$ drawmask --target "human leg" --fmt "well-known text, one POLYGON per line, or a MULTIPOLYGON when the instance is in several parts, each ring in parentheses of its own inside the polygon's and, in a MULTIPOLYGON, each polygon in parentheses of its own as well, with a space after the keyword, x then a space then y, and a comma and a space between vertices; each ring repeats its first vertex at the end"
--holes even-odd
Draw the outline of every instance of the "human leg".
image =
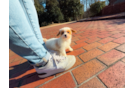
MULTIPOLYGON (((46 62, 49 59, 50 55, 48 51, 44 48, 43 43, 43 38, 42 40, 41 35, 38 30, 37 32, 36 30, 36 32, 33 30, 37 28, 35 27, 33 27, 31 22, 29 21, 32 21, 36 26, 36 24, 35 20, 31 18, 30 20, 29 16, 30 14, 31 15, 35 13, 30 12, 27 13, 27 9, 23 7, 25 6, 22 4, 24 3, 20 2, 24 0, 13 0, 15 1, 9 0, 9 41, 10 45, 9 43, 9 48, 16 53, 34 64, 43 62, 43 58, 46 62), (28 13, 30 13, 29 14, 28 16, 28 13), (36 33, 38 34, 35 34, 36 33)), ((26 1, 31 1, 32 0, 28 0, 26 1)), ((28 2, 24 2, 26 3, 28 2)))
POLYGON ((51 54, 45 49, 43 45, 44 43, 42 37, 40 32, 39 34, 39 27, 37 30, 36 27, 38 27, 35 22, 34 24, 35 19, 33 20, 32 12, 27 11, 30 9, 27 7, 22 7, 26 4, 27 6, 27 1, 31 1, 29 0, 21 0, 25 2, 25 4, 23 3, 21 3, 17 0, 12 1, 10 0, 9 3, 9 44, 9 48, 19 55, 31 62, 35 64, 41 64, 44 62, 48 64, 46 64, 41 66, 33 65, 39 75, 39 77, 43 78, 54 74, 60 72, 67 70, 73 66, 76 60, 74 56, 69 56, 65 57, 59 56, 54 53, 51 52, 51 54))

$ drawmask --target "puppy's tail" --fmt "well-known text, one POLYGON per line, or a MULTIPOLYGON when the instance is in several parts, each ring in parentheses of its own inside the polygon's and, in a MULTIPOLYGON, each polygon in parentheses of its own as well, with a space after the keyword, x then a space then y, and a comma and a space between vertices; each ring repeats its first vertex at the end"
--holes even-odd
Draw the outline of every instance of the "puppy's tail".
POLYGON ((43 40, 46 44, 47 39, 45 38, 43 38, 43 40))

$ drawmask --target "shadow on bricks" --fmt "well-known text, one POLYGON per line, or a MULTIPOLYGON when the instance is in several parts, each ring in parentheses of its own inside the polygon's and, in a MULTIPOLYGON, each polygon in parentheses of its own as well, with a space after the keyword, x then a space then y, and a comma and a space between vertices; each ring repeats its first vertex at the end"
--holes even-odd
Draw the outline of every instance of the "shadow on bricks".
POLYGON ((113 20, 111 20, 109 24, 115 24, 120 25, 125 23, 125 20, 118 20, 120 21, 116 20, 111 21, 113 20))
POLYGON ((36 70, 32 67, 34 66, 29 66, 31 65, 27 62, 24 62, 24 63, 10 67, 10 68, 14 68, 12 69, 10 69, 9 74, 10 72, 9 83, 9 88, 17 88, 15 87, 19 88, 17 87, 26 88, 33 88, 49 80, 53 78, 55 76, 50 76, 46 78, 39 78, 37 72, 36 74, 36 70))
POLYGON ((32 66, 30 66, 28 62, 24 62, 24 63, 18 65, 12 66, 9 68, 9 87, 12 88, 17 87, 28 84, 29 83, 39 80, 40 80, 40 79, 37 74, 35 70, 32 66), (27 82, 22 84, 21 82, 24 82, 22 81, 32 76, 36 76, 36 79, 33 79, 27 82))

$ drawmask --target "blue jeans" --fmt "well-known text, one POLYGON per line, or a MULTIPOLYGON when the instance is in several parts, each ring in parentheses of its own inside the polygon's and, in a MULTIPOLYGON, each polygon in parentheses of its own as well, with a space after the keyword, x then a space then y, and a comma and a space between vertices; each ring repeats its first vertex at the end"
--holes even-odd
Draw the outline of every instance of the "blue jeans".
POLYGON ((50 55, 50 54, 45 47, 42 36, 40 30, 38 20, 36 9, 35 9, 33 0, 9 0, 9 48, 14 52, 22 57, 26 59, 32 64, 39 64, 43 62, 44 60, 47 61, 49 59, 50 55))

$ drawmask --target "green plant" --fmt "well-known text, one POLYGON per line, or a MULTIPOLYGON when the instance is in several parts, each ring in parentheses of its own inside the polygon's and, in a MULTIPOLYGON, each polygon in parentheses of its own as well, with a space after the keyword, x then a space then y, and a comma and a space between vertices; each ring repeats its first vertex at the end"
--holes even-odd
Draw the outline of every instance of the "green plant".
POLYGON ((98 1, 90 5, 90 9, 89 10, 93 16, 94 15, 95 15, 99 13, 106 5, 105 6, 105 1, 98 1))
POLYGON ((80 0, 57 0, 59 1, 59 5, 62 13, 63 13, 65 22, 66 21, 69 21, 78 19, 83 15, 84 11, 83 10, 83 6, 80 2, 80 0))
POLYGON ((58 23, 63 20, 64 20, 64 17, 59 7, 59 2, 56 0, 47 0, 46 3, 46 7, 47 11, 46 11, 48 15, 47 16, 47 17, 48 20, 46 21, 51 22, 58 23))

